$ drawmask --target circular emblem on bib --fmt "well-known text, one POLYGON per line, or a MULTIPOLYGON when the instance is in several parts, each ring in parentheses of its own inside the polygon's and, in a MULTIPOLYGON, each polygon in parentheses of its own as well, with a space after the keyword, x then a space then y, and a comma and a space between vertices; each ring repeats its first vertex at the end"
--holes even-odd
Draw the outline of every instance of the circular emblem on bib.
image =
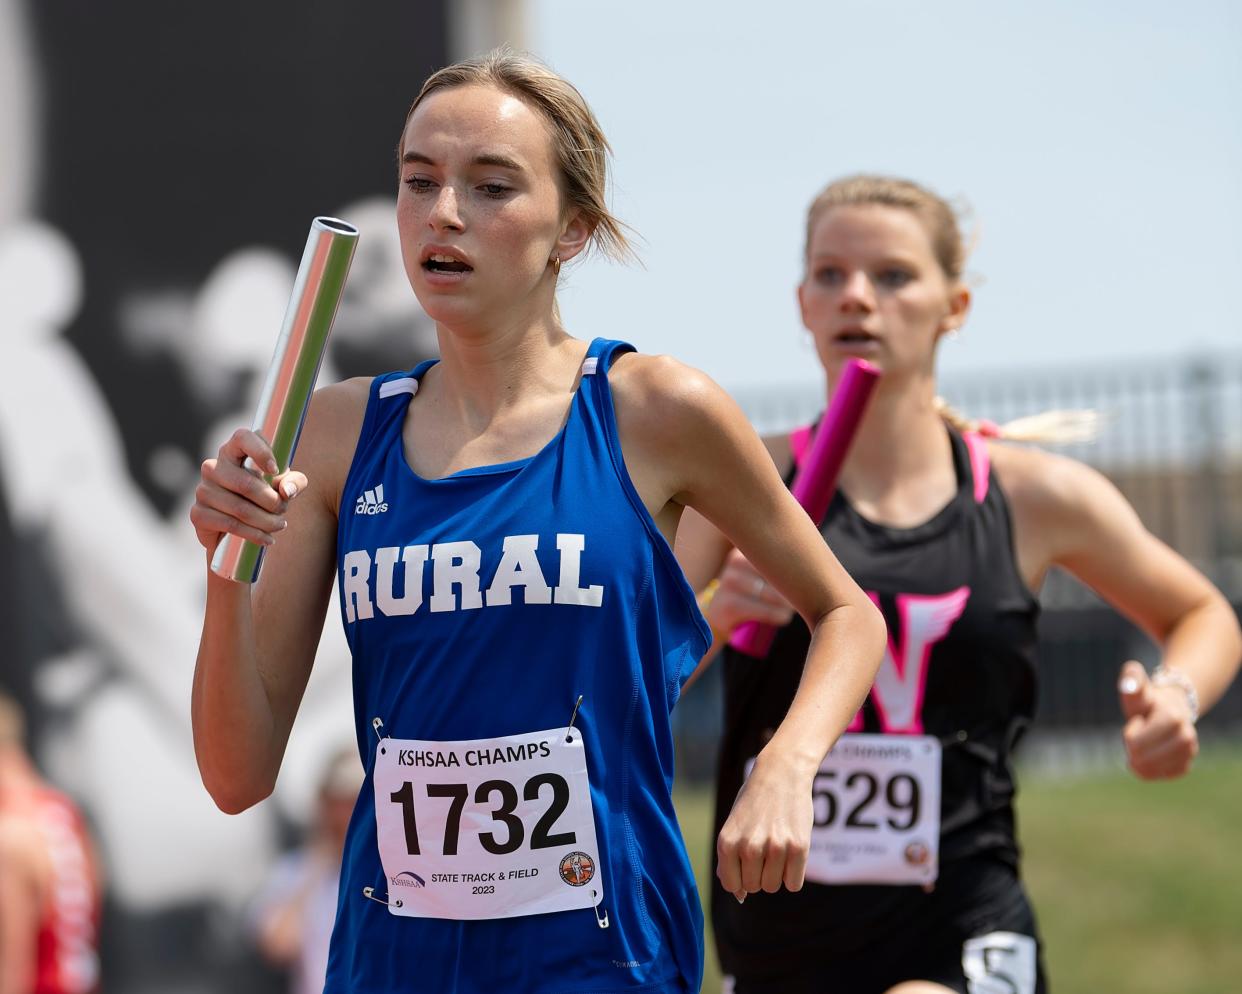
POLYGON ((904 852, 904 856, 907 863, 913 866, 921 866, 926 864, 930 858, 930 849, 926 844, 920 841, 913 841, 906 846, 904 852))
POLYGON ((595 874, 595 860, 585 852, 576 851, 567 855, 560 861, 559 872, 562 879, 565 883, 575 887, 583 886, 592 880, 595 874))

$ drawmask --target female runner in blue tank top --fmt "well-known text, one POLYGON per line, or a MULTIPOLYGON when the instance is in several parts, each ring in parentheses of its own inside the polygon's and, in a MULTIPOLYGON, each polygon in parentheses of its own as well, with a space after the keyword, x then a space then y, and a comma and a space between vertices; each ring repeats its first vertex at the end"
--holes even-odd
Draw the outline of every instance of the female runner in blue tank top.
MULTIPOLYGON (((1150 680, 1140 663, 1126 663, 1119 678, 1129 764, 1144 779, 1183 775, 1198 749, 1193 720, 1225 691, 1242 652, 1236 618, 1227 602, 1197 571, 1147 532, 1119 493, 1096 472, 1071 460, 986 439, 970 425, 949 425, 935 398, 934 357, 939 340, 963 324, 971 298, 961 279, 964 253, 953 211, 937 196, 907 181, 863 176, 832 183, 812 204, 799 303, 831 388, 849 356, 864 357, 884 371, 842 473, 822 531, 836 555, 882 610, 890 626, 889 647, 868 700, 816 779, 816 822, 805 887, 799 893, 762 893, 739 905, 726 866, 711 902, 718 952, 736 994, 1034 992, 1045 990, 1035 922, 1019 879, 1010 752, 1035 708, 1035 592, 1051 565, 1069 569, 1162 643, 1165 663, 1150 680)), ((678 555, 696 587, 720 577, 706 614, 714 631, 724 634, 750 618, 783 626, 763 663, 725 649, 725 724, 719 762, 717 824, 744 783, 749 762, 772 735, 800 680, 808 642, 787 603, 712 525, 689 513, 678 536, 678 555)), ((806 449, 806 429, 768 440, 773 459, 788 478, 806 449)))
POLYGON ((683 507, 693 506, 731 537, 800 610, 815 633, 803 690, 762 755, 721 840, 721 859, 736 879, 753 876, 767 887, 800 887, 811 825, 813 770, 865 698, 883 649, 883 622, 796 505, 742 415, 708 378, 669 359, 639 356, 621 342, 575 340, 561 327, 554 301, 560 268, 593 244, 622 255, 625 238, 604 204, 607 141, 576 89, 536 62, 501 53, 434 73, 412 105, 401 140, 397 220, 409 282, 437 326, 441 359, 409 371, 326 387, 314 397, 298 452, 298 469, 267 483, 242 465, 274 468, 264 439, 240 429, 204 467, 192 520, 207 551, 228 531, 271 546, 254 590, 211 576, 193 698, 195 743, 203 781, 221 808, 239 812, 270 793, 311 664, 334 581, 352 651, 358 745, 368 774, 349 828, 326 989, 330 994, 694 992, 702 974, 702 916, 670 799, 672 752, 669 712, 711 637, 670 548, 683 507))

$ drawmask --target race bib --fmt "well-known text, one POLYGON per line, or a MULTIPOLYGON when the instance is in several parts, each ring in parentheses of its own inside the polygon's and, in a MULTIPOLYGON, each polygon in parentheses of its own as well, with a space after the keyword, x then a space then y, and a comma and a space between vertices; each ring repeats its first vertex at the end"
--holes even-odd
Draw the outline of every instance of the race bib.
POLYGON ((813 781, 814 820, 805 878, 822 884, 928 884, 937 879, 941 780, 941 748, 938 739, 928 736, 844 734, 825 758, 813 781))
POLYGON ((1038 948, 1034 937, 1018 933, 998 931, 967 940, 963 948, 962 967, 968 982, 967 989, 970 994, 1035 994, 1038 982, 1038 948))
POLYGON ((462 920, 494 919, 596 907, 604 897, 582 735, 564 728, 497 738, 445 742, 383 738, 377 745, 373 776, 379 852, 388 886, 388 908, 394 915, 462 920))

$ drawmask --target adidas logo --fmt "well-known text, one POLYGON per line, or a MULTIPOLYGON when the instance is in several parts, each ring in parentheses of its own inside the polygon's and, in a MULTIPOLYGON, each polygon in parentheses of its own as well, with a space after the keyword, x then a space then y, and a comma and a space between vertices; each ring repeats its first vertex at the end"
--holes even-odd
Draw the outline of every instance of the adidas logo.
POLYGON ((379 484, 373 490, 367 489, 357 500, 355 514, 373 515, 386 512, 390 506, 384 500, 383 484, 379 484))

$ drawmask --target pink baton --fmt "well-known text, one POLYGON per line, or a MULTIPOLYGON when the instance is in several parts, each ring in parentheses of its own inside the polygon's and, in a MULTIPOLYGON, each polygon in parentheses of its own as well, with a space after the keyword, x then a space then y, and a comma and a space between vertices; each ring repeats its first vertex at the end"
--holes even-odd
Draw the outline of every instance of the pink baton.
MULTIPOLYGON (((836 487, 836 480, 880 373, 876 367, 862 360, 850 359, 846 364, 839 383, 833 393, 828 408, 793 481, 791 492, 818 527, 823 522, 836 487)), ((766 658, 777 629, 759 622, 748 622, 735 629, 730 638, 730 645, 737 650, 758 659, 766 658)))

